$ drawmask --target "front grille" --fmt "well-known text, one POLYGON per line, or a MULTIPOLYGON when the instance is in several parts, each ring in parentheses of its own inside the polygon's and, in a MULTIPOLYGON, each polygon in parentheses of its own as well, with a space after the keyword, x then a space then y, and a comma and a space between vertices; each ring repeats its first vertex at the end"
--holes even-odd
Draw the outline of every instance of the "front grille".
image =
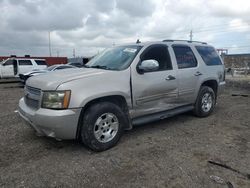
POLYGON ((31 86, 25 86, 25 95, 24 99, 27 106, 31 107, 29 108, 38 109, 39 107, 41 95, 41 90, 37 88, 29 87, 31 86))
POLYGON ((37 109, 39 108, 39 101, 37 100, 32 99, 26 96, 25 97, 25 101, 26 105, 32 108, 37 109))
POLYGON ((40 96, 41 94, 41 90, 40 89, 28 86, 25 87, 27 92, 35 95, 40 96))

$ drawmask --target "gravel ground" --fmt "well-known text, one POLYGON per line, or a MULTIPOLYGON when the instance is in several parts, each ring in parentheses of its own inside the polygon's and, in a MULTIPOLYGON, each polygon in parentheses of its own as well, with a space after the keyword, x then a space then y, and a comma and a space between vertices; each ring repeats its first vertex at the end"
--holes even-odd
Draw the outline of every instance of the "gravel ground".
POLYGON ((76 141, 63 141, 59 142, 52 139, 36 136, 31 128, 27 126, 14 112, 17 108, 18 100, 23 94, 22 88, 18 88, 14 82, 7 84, 0 84, 0 178, 0 187, 116 187, 173 187, 178 188, 197 187, 231 187, 224 182, 229 182, 235 187, 250 188, 250 181, 244 173, 250 173, 250 96, 231 96, 235 92, 239 94, 250 94, 250 89, 228 88, 219 98, 215 112, 208 118, 198 118, 189 113, 184 114, 168 119, 137 127, 125 133, 117 146, 105 152, 97 153, 90 151, 76 141), (208 163, 209 160, 225 164, 238 171, 238 172, 208 163), (217 176, 223 179, 222 184, 213 180, 210 176, 217 176))

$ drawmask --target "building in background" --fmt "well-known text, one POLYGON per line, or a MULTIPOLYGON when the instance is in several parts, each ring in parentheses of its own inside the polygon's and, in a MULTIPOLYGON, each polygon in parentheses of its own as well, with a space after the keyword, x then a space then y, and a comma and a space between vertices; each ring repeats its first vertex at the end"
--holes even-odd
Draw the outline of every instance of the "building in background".
POLYGON ((249 68, 250 66, 250 53, 246 53, 248 54, 225 54, 222 56, 225 64, 226 69, 227 68, 249 68))

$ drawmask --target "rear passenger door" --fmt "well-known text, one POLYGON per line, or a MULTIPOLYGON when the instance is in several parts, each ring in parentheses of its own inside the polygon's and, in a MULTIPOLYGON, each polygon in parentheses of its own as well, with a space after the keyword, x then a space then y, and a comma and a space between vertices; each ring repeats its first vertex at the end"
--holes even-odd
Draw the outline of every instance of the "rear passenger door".
POLYGON ((2 74, 3 78, 12 77, 14 77, 14 60, 12 59, 10 59, 6 61, 2 66, 2 74))
POLYGON ((33 70, 34 67, 31 60, 27 59, 20 59, 22 60, 18 60, 19 74, 24 74, 28 72, 33 70))
POLYGON ((197 90, 199 83, 199 79, 202 74, 199 69, 199 65, 193 51, 190 46, 184 45, 172 45, 173 50, 176 58, 177 67, 178 67, 177 73, 178 77, 178 91, 179 89, 178 96, 178 101, 183 105, 187 104, 191 104, 195 102, 197 90))

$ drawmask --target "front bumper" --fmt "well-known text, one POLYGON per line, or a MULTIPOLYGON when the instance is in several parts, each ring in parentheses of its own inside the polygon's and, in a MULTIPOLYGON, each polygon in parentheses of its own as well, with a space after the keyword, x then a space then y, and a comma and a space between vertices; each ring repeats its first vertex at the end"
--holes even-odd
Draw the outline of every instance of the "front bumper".
POLYGON ((223 82, 219 82, 219 84, 217 94, 218 95, 222 94, 225 89, 225 85, 226 83, 224 80, 223 82))
POLYGON ((18 112, 23 119, 32 127, 36 130, 36 132, 40 135, 51 137, 58 139, 75 139, 77 130, 78 122, 80 116, 81 110, 81 108, 72 109, 60 110, 55 110, 40 108, 37 110, 35 110, 27 106, 24 101, 24 98, 21 99, 20 98, 18 112))

